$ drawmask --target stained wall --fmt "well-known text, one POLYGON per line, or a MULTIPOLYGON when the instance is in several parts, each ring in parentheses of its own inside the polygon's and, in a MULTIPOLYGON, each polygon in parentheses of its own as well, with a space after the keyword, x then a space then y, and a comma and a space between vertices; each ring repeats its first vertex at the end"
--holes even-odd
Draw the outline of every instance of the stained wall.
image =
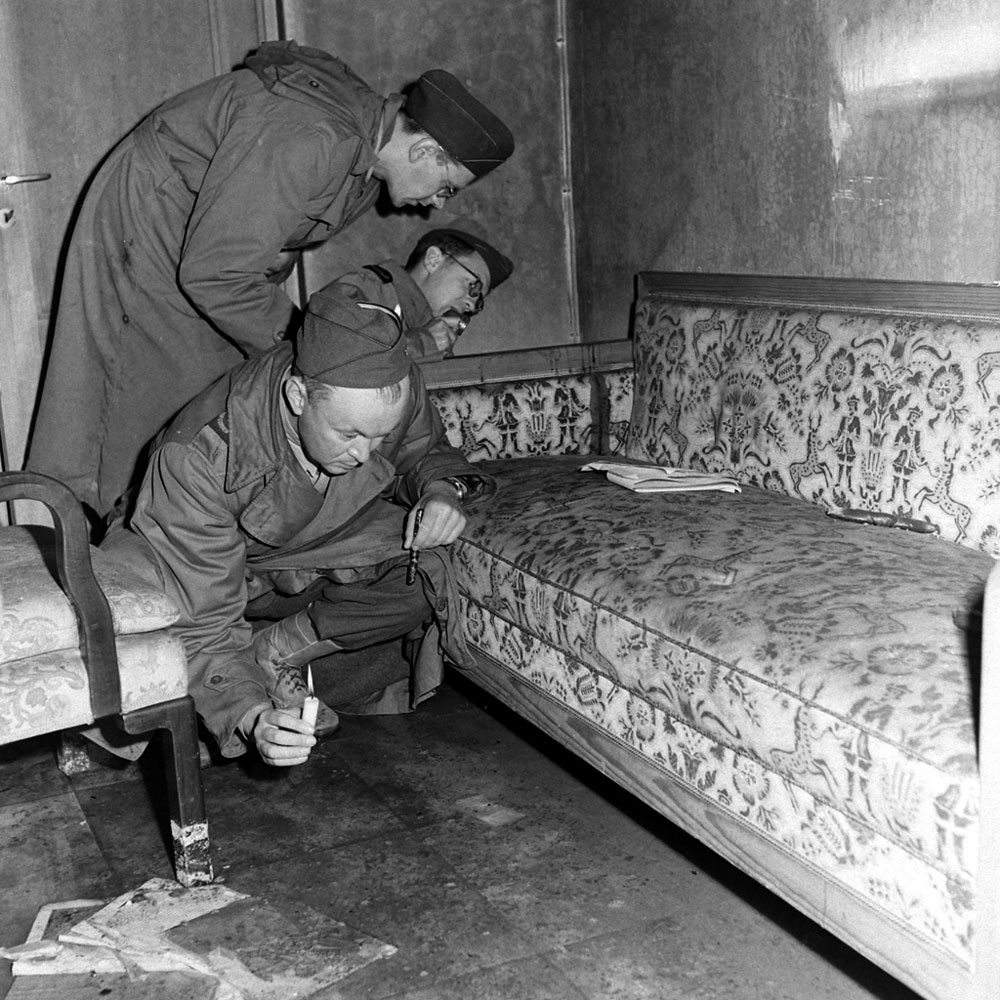
POLYGON ((341 55, 376 91, 386 94, 403 89, 428 68, 447 68, 505 120, 516 137, 516 152, 507 163, 476 182, 440 210, 396 210, 384 202, 325 245, 307 253, 305 272, 311 290, 342 273, 388 257, 405 260, 419 235, 430 227, 466 227, 488 239, 516 262, 514 275, 489 298, 484 312, 474 320, 455 349, 460 354, 506 350, 576 340, 569 262, 569 238, 563 204, 562 93, 564 83, 560 47, 559 5, 553 0, 513 0, 499 4, 489 0, 367 0, 363 5, 341 0, 283 0, 284 36, 341 55))
POLYGON ((611 5, 595 0, 570 0, 570 67, 574 214, 582 338, 590 341, 626 335, 635 272, 646 269, 887 278, 989 283, 1000 279, 1000 11, 996 0, 640 0, 611 5))

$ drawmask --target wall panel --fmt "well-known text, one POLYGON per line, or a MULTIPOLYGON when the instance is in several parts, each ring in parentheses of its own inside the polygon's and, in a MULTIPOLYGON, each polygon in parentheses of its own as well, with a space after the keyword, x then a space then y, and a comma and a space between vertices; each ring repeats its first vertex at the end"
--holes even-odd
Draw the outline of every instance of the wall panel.
POLYGON ((575 216, 582 338, 599 339, 626 334, 635 272, 652 269, 986 282, 1000 278, 1000 171, 1000 22, 996 0, 636 0, 611 6, 595 0, 569 0, 575 216))
POLYGON ((557 3, 553 0, 516 0, 500 4, 487 0, 411 0, 405 4, 388 0, 369 0, 364 5, 340 0, 284 0, 285 35, 301 43, 323 48, 341 57, 378 92, 385 94, 403 89, 425 70, 438 67, 449 70, 492 105, 512 129, 517 147, 512 159, 452 200, 444 210, 396 210, 384 203, 321 248, 309 252, 306 273, 311 290, 342 273, 386 257, 405 258, 419 234, 435 226, 469 225, 515 260, 515 274, 497 292, 459 341, 456 353, 463 354, 566 342, 575 339, 562 200, 560 89, 557 3))

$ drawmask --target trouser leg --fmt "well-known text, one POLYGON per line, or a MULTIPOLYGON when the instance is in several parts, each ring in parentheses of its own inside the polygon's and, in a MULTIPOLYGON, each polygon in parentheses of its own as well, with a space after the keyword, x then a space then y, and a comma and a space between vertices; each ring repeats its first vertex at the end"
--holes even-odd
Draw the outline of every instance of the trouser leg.
POLYGON ((385 689, 400 682, 411 680, 412 666, 405 651, 405 640, 395 639, 355 651, 345 651, 318 659, 312 665, 313 676, 317 697, 342 714, 358 714, 359 708, 385 689))
POLYGON ((361 649, 402 637, 423 624, 431 617, 432 609, 421 584, 406 584, 406 564, 390 566, 374 579, 353 583, 328 583, 309 605, 308 614, 318 637, 335 642, 340 649, 351 651, 361 649))
POLYGON ((397 707, 409 697, 413 658, 405 648, 421 636, 432 613, 422 583, 411 585, 405 582, 405 566, 396 566, 383 573, 375 580, 358 584, 329 584, 309 608, 318 634, 334 636, 334 640, 343 650, 313 662, 313 674, 319 696, 327 703, 348 714, 404 710, 397 707), (405 682, 405 688, 398 688, 399 682, 405 682), (389 694, 395 687, 397 694, 389 694))
POLYGON ((298 610, 254 634, 254 650, 257 661, 268 678, 270 697, 281 707, 300 706, 306 692, 301 666, 311 662, 316 693, 326 705, 347 705, 409 676, 409 665, 403 656, 401 639, 420 629, 432 614, 423 586, 406 584, 406 565, 391 565, 372 579, 349 583, 318 582, 297 598, 269 598, 255 602, 252 611, 269 617, 297 606, 298 610))

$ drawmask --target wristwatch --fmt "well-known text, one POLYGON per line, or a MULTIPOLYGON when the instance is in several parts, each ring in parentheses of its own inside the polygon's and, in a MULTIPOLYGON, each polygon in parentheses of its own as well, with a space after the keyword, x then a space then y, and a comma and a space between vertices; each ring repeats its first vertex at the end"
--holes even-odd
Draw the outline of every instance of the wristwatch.
POLYGON ((442 477, 441 481, 452 487, 456 492, 459 502, 464 502, 469 493, 469 489, 465 483, 460 479, 456 477, 442 477))

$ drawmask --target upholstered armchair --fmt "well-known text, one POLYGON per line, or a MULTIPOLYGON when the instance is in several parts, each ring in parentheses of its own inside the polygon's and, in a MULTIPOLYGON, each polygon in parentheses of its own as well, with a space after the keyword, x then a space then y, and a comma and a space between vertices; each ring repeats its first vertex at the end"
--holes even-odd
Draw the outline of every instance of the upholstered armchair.
MULTIPOLYGON (((56 480, 36 473, 0 473, 0 504, 17 498, 40 501, 51 511, 55 527, 0 526, 0 745, 55 732, 71 737, 98 723, 137 737, 160 730, 168 795, 176 877, 185 886, 210 882, 213 878, 201 776, 195 711, 187 691, 185 654, 179 640, 168 630, 179 614, 169 598, 89 544, 86 518, 72 491, 56 480)), ((58 764, 68 774, 88 764, 85 740, 65 740, 58 764)))

